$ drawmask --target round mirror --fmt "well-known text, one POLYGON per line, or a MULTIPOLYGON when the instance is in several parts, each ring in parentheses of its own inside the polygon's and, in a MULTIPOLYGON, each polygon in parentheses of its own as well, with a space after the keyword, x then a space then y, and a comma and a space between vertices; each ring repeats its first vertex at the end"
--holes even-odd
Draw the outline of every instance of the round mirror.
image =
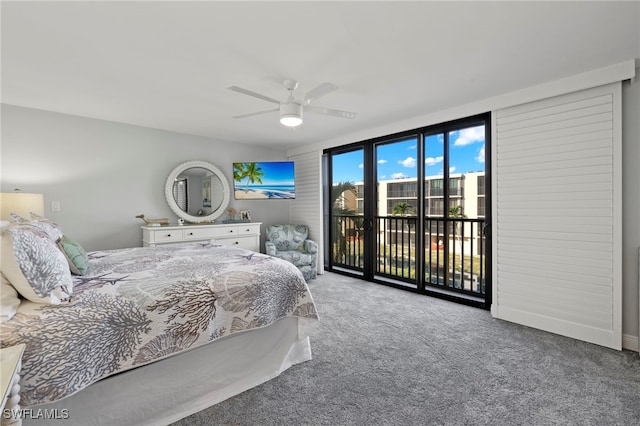
POLYGON ((224 212, 230 202, 230 187, 225 175, 215 166, 205 161, 189 161, 179 165, 170 173, 165 186, 165 195, 168 203, 173 212, 186 221, 194 223, 207 222, 212 222, 224 212))

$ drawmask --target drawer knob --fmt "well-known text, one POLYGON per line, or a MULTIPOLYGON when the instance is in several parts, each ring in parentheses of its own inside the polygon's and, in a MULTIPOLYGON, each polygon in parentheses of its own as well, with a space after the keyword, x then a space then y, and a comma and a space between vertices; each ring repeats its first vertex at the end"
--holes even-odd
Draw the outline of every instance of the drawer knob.
POLYGON ((238 245, 239 243, 237 240, 234 244, 238 245))
POLYGON ((168 234, 165 236, 170 237, 171 237, 171 234, 168 234))
POLYGON ((192 235, 190 236, 194 235, 193 232, 191 232, 187 235, 192 235))
POLYGON ((229 230, 229 233, 233 233, 234 231, 233 230, 229 230))

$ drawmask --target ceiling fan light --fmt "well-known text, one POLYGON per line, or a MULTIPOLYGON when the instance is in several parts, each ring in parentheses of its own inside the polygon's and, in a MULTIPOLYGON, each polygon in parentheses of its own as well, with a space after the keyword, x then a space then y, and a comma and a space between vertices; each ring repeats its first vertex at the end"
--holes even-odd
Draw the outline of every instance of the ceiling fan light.
POLYGON ((296 127, 302 124, 302 106, 296 103, 292 103, 286 104, 280 106, 280 123, 285 126, 290 127, 296 127))
POLYGON ((296 127, 302 124, 302 119, 299 117, 295 115, 291 115, 287 114, 288 115, 282 115, 280 119, 280 123, 288 127, 296 127))

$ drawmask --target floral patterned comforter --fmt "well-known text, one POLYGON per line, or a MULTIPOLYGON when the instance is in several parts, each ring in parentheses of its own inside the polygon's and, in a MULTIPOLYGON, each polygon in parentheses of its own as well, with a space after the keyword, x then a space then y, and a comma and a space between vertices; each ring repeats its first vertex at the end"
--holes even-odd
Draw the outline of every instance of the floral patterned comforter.
POLYGON ((23 301, 16 315, 0 327, 0 341, 3 347, 26 343, 21 376, 21 405, 28 406, 52 402, 71 395, 104 377, 155 361, 234 333, 266 326, 284 317, 291 316, 318 319, 316 309, 303 276, 293 265, 276 258, 242 249, 205 243, 91 252, 89 270, 85 276, 75 277, 73 298, 69 306, 44 305, 23 301))

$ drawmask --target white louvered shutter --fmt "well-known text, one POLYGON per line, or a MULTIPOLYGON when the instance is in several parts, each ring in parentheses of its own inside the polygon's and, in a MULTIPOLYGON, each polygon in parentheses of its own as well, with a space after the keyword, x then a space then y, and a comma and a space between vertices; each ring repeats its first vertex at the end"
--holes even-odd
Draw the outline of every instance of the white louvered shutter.
POLYGON ((318 255, 318 273, 323 273, 323 267, 324 263, 323 252, 322 191, 322 155, 318 152, 309 152, 288 157, 290 160, 295 162, 295 200, 292 200, 290 210, 290 222, 293 223, 303 224, 309 227, 310 234, 309 238, 317 242, 319 246, 318 255))
POLYGON ((621 83, 616 83, 499 110, 494 115, 494 174, 494 221, 493 225, 494 263, 494 287, 492 312, 496 317, 621 350, 622 338, 622 266, 621 83))

